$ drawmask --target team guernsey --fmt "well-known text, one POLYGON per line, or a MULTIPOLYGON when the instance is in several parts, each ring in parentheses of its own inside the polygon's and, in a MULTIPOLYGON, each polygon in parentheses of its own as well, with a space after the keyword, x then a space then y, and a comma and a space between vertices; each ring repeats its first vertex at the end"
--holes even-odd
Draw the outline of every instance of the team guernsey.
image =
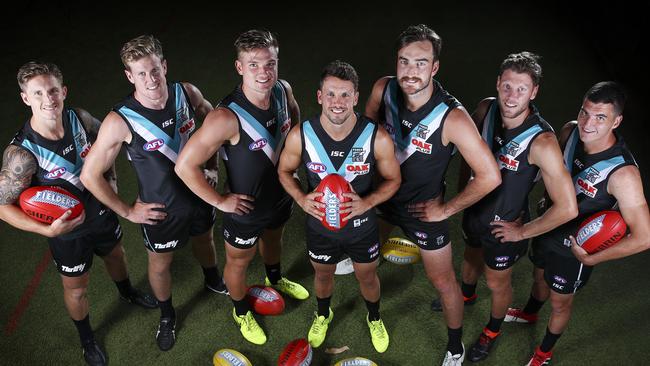
POLYGON ((636 164, 633 156, 625 144, 622 137, 615 131, 616 143, 606 150, 595 154, 586 154, 583 144, 579 137, 578 127, 575 127, 568 138, 564 150, 564 158, 565 164, 572 177, 578 205, 578 217, 539 237, 539 241, 548 245, 550 249, 566 256, 573 256, 570 247, 569 235, 576 235, 580 223, 593 214, 599 211, 617 208, 617 202, 615 197, 607 192, 607 187, 609 179, 614 172, 623 167, 636 164))
MULTIPOLYGON (((374 142, 377 130, 376 124, 367 118, 357 114, 357 122, 350 134, 340 141, 333 140, 322 127, 318 116, 305 121, 301 124, 302 154, 302 162, 306 169, 309 192, 313 191, 324 177, 330 174, 338 174, 345 178, 360 197, 364 197, 372 191, 373 176, 375 175, 376 163, 374 155, 374 142)), ((377 228, 375 211, 371 209, 362 214, 350 219, 346 225, 338 231, 330 231, 311 215, 307 215, 307 223, 308 229, 324 237, 342 242, 340 243, 358 240, 372 234, 377 228)))
POLYGON ((38 168, 32 179, 31 186, 58 186, 67 190, 83 202, 86 216, 85 221, 71 232, 60 236, 63 239, 73 239, 84 235, 92 229, 92 223, 110 211, 99 202, 82 184, 79 177, 83 166, 84 159, 91 147, 91 140, 75 110, 66 108, 63 112, 63 121, 64 135, 62 139, 55 141, 46 139, 32 129, 30 121, 26 122, 22 128, 14 137, 12 144, 20 147, 30 152, 37 160, 38 168))
POLYGON ((403 95, 396 78, 390 78, 385 88, 380 113, 383 109, 383 126, 391 136, 394 142, 396 156, 401 168, 402 183, 399 189, 393 197, 383 205, 395 214, 411 219, 411 215, 407 212, 406 204, 425 201, 438 196, 444 191, 444 177, 454 149, 453 144, 443 145, 441 136, 445 120, 450 111, 461 106, 455 98, 446 92, 436 80, 431 80, 434 85, 434 93, 428 102, 416 111, 410 111, 406 108, 403 95))
POLYGON ((271 101, 269 109, 263 110, 252 104, 245 96, 240 85, 229 95, 220 102, 219 106, 230 110, 237 117, 239 125, 239 141, 233 145, 223 145, 222 154, 227 172, 227 183, 231 192, 255 197, 254 208, 250 213, 243 215, 224 213, 231 220, 244 224, 257 224, 268 219, 279 206, 290 206, 292 201, 279 182, 277 171, 277 164, 286 138, 291 127, 291 123, 286 90, 278 80, 272 90, 271 101))
POLYGON ((491 235, 490 221, 515 221, 523 213, 528 217, 528 196, 534 185, 539 172, 539 168, 529 163, 530 149, 535 138, 544 132, 553 132, 552 128, 540 115, 537 109, 531 104, 529 115, 520 126, 512 129, 505 129, 502 122, 497 100, 493 98, 482 124, 482 137, 486 142, 494 155, 500 169, 502 183, 482 199, 464 211, 463 222, 463 229, 467 235, 491 235))
POLYGON ((131 132, 132 138, 130 143, 126 144, 127 155, 135 170, 139 185, 139 197, 143 202, 152 203, 164 203, 166 211, 191 208, 199 202, 199 198, 192 193, 174 172, 175 163, 179 153, 189 138, 195 127, 194 111, 186 92, 180 82, 167 85, 169 96, 166 104, 163 110, 155 110, 147 108, 138 102, 132 94, 113 109, 122 117, 131 132))

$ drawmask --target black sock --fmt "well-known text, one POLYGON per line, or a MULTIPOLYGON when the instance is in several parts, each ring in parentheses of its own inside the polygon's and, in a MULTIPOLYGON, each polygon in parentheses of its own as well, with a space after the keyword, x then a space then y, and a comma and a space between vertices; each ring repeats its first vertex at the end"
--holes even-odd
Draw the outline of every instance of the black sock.
POLYGON ((463 282, 462 281, 461 286, 462 293, 465 298, 470 298, 475 295, 476 291, 477 284, 467 284, 463 282))
POLYGON ((527 303, 523 310, 524 313, 530 314, 534 314, 538 313, 541 308, 544 304, 544 301, 537 300, 532 294, 531 294, 527 303))
POLYGON ((207 284, 214 288, 214 287, 218 287, 221 283, 222 279, 218 269, 216 265, 214 267, 210 267, 208 268, 202 267, 204 278, 207 284))
POLYGON ((172 297, 170 296, 167 300, 161 301, 163 300, 158 299, 160 310, 161 308, 161 318, 175 318, 175 310, 172 304, 172 297))
POLYGON ((127 276, 127 278, 121 281, 114 281, 114 282, 117 287, 119 292, 122 297, 129 298, 133 292, 133 288, 129 278, 127 276))
POLYGON ((375 302, 371 302, 367 300, 364 299, 367 308, 369 313, 367 318, 371 321, 375 321, 380 319, 379 309, 380 299, 375 302))
POLYGON ((553 347, 562 334, 562 333, 558 334, 554 334, 550 332, 550 331, 547 326, 545 337, 544 337, 541 345, 540 346, 540 351, 541 351, 545 353, 550 351, 553 347))
POLYGON ((318 314, 320 316, 329 317, 329 311, 331 300, 331 296, 330 296, 326 298, 318 298, 317 296, 318 314))
POLYGON ((244 298, 240 300, 236 300, 232 299, 233 304, 235 309, 235 312, 237 316, 241 316, 246 315, 249 310, 250 312, 250 305, 247 300, 245 296, 244 298))
POLYGON ((485 327, 492 332, 496 333, 500 333, 500 328, 504 320, 504 318, 495 318, 491 315, 488 323, 485 327))
POLYGON ((452 355, 461 354, 463 353, 462 342, 461 340, 462 336, 462 325, 460 328, 454 329, 448 327, 448 342, 447 349, 452 355))
POLYGON ((73 319, 72 320, 77 329, 80 339, 82 346, 86 343, 94 340, 94 335, 90 325, 89 318, 89 314, 83 319, 78 321, 73 319))
POLYGON ((278 262, 277 264, 269 265, 265 264, 266 274, 271 284, 275 285, 280 280, 282 276, 280 263, 278 262))

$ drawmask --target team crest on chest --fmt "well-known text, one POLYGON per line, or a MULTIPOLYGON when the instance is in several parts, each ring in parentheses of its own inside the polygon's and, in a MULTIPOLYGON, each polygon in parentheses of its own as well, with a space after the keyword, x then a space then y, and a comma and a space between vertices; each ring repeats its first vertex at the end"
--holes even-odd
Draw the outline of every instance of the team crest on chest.
POLYGON ((500 153, 498 155, 498 162, 500 168, 505 168, 512 171, 517 171, 518 169, 519 161, 514 158, 517 154, 519 150, 519 144, 514 141, 510 141, 506 146, 505 150, 506 154, 500 153))
POLYGON ((594 198, 598 190, 595 186, 595 181, 599 178, 600 174, 598 170, 593 167, 589 167, 585 175, 584 180, 582 177, 578 177, 576 181, 576 189, 578 193, 583 193, 589 197, 594 198))
POLYGON ((415 137, 411 138, 411 143, 415 148, 419 152, 426 154, 432 154, 432 144, 427 142, 426 143, 427 135, 429 131, 427 126, 420 124, 416 125, 415 137))
POLYGON ((189 113, 189 109, 187 105, 186 105, 176 111, 177 118, 180 122, 180 126, 179 131, 180 134, 191 133, 195 128, 195 123, 193 118, 190 119, 189 113))
POLYGON ((353 163, 346 165, 346 171, 355 175, 364 175, 370 173, 370 164, 364 163, 365 159, 365 149, 358 147, 353 147, 351 151, 351 159, 353 163))

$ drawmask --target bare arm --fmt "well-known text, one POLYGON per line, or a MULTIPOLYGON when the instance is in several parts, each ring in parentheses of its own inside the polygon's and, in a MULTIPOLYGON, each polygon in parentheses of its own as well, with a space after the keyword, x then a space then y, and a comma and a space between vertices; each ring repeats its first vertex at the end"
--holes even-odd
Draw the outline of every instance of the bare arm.
POLYGON ((323 193, 311 192, 307 194, 303 192, 298 180, 293 176, 301 162, 301 155, 302 145, 300 131, 300 125, 297 125, 292 128, 287 137, 284 148, 281 154, 278 167, 278 174, 280 182, 285 190, 305 212, 319 220, 324 214, 324 204, 314 200, 323 193))
MULTIPOLYGON (((480 134, 483 125, 483 121, 488 111, 490 104, 495 98, 486 98, 480 102, 477 108, 471 116, 473 121, 477 127, 480 134)), ((469 181, 471 177, 471 170, 465 159, 461 156, 460 163, 458 183, 458 187, 457 191, 462 191, 465 187, 469 181)))
POLYGON ((253 208, 252 202, 254 198, 247 195, 230 193, 225 195, 219 194, 209 183, 204 176, 202 168, 206 161, 215 154, 222 145, 227 142, 236 143, 235 139, 239 138, 238 124, 235 115, 230 111, 224 108, 217 108, 207 115, 203 124, 192 136, 182 150, 175 165, 175 172, 194 193, 206 202, 224 212, 243 214, 250 212, 253 208))
POLYGON ((382 127, 378 127, 374 145, 374 153, 378 171, 383 179, 377 188, 365 197, 360 197, 355 193, 344 193, 344 195, 353 199, 353 201, 344 203, 340 206, 343 208, 340 212, 341 214, 349 212, 343 219, 345 221, 361 214, 387 200, 395 194, 401 183, 401 178, 400 167, 395 157, 393 140, 382 127))
MULTIPOLYGON (((97 138, 101 124, 99 120, 83 109, 78 108, 74 110, 78 113, 78 114, 81 121, 89 135, 88 137, 92 145, 95 142, 97 138)), ((117 177, 115 165, 114 163, 104 174, 104 178, 108 181, 111 187, 116 193, 118 192, 117 177)))
POLYGON ((123 142, 130 141, 132 136, 125 123, 117 113, 111 111, 102 123, 96 140, 85 160, 80 178, 85 187, 101 202, 119 215, 135 223, 155 224, 167 215, 163 212, 154 209, 165 207, 160 203, 145 203, 138 201, 132 206, 122 201, 106 179, 104 175, 114 164, 123 142))
POLYGON ((198 121, 203 121, 209 112, 213 110, 213 108, 211 104, 208 100, 204 98, 202 94, 198 88, 192 84, 185 82, 181 83, 186 90, 188 95, 195 112, 195 116, 198 121))
POLYGON ((50 237, 54 237, 69 232, 84 221, 85 213, 72 220, 68 221, 71 211, 67 211, 50 225, 44 224, 32 219, 23 212, 19 207, 15 205, 22 191, 29 187, 31 183, 32 177, 37 171, 37 162, 33 155, 27 151, 17 146, 11 145, 4 150, 2 167, 0 171, 0 219, 21 230, 27 231, 50 237))
POLYGON ((285 88, 287 93, 287 100, 291 121, 291 126, 295 126, 296 124, 300 123, 300 109, 298 104, 293 94, 292 88, 288 82, 284 80, 279 80, 285 88))
MULTIPOLYGON (((560 130, 558 138, 560 147, 563 154, 566 143, 573 129, 577 123, 576 121, 571 121, 566 123, 560 130)), ((537 215, 541 216, 552 203, 548 193, 545 186, 542 198, 540 200, 537 205, 537 215)), ((565 169, 567 168, 565 165, 565 169)))
POLYGON ((628 227, 630 234, 622 239, 617 245, 594 254, 587 254, 585 250, 578 246, 572 236, 572 250, 577 259, 587 265, 595 265, 599 263, 632 255, 650 248, 650 215, 647 202, 644 196, 640 172, 636 166, 626 166, 615 171, 610 178, 607 187, 609 193, 616 197, 620 211, 628 227))
POLYGON ((379 122, 379 112, 382 100, 383 92, 388 81, 390 77, 383 77, 376 81, 373 87, 369 98, 366 103, 365 108, 365 115, 370 119, 374 121, 379 122))
POLYGON ((552 204, 542 215, 524 225, 517 221, 513 222, 494 221, 490 224, 496 227, 492 233, 503 242, 515 242, 534 237, 547 232, 564 223, 578 216, 578 208, 573 184, 570 176, 564 165, 558 142, 552 132, 546 132, 535 138, 530 148, 529 162, 539 167, 552 204))

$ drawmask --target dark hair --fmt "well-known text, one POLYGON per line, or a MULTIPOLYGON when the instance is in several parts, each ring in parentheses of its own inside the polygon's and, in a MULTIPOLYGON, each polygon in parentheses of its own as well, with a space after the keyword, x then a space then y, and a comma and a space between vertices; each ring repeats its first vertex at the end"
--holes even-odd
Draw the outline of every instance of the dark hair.
POLYGON ((525 73, 529 75, 535 85, 539 85, 542 77, 542 68, 538 61, 542 58, 541 57, 531 52, 524 51, 519 53, 509 54, 501 64, 499 74, 500 77, 507 70, 512 70, 518 73, 525 73))
POLYGON ((278 51, 279 49, 279 44, 276 36, 267 30, 261 29, 253 29, 240 34, 234 43, 236 51, 237 57, 239 56, 240 52, 249 51, 255 49, 261 49, 273 47, 278 51))
POLYGON ((612 81, 604 81, 596 84, 589 89, 585 94, 584 99, 594 103, 601 103, 612 104, 617 115, 621 115, 624 109, 627 96, 623 87, 619 83, 612 81))
POLYGON ((440 55, 442 44, 442 40, 438 34, 427 26, 423 24, 412 25, 405 29, 399 36, 396 42, 396 51, 398 51, 411 43, 421 41, 430 41, 433 47, 433 60, 437 61, 440 55))
POLYGON ((338 60, 335 60, 326 65, 322 72, 319 85, 319 89, 323 90, 322 89, 323 83, 328 76, 332 76, 338 78, 342 80, 350 81, 353 83, 355 91, 358 91, 359 79, 356 70, 349 63, 338 60))
POLYGON ((40 62, 34 61, 30 61, 19 68, 17 75, 17 81, 22 92, 24 93, 27 82, 33 78, 40 75, 50 75, 54 77, 63 85, 63 76, 58 66, 52 63, 40 62))

